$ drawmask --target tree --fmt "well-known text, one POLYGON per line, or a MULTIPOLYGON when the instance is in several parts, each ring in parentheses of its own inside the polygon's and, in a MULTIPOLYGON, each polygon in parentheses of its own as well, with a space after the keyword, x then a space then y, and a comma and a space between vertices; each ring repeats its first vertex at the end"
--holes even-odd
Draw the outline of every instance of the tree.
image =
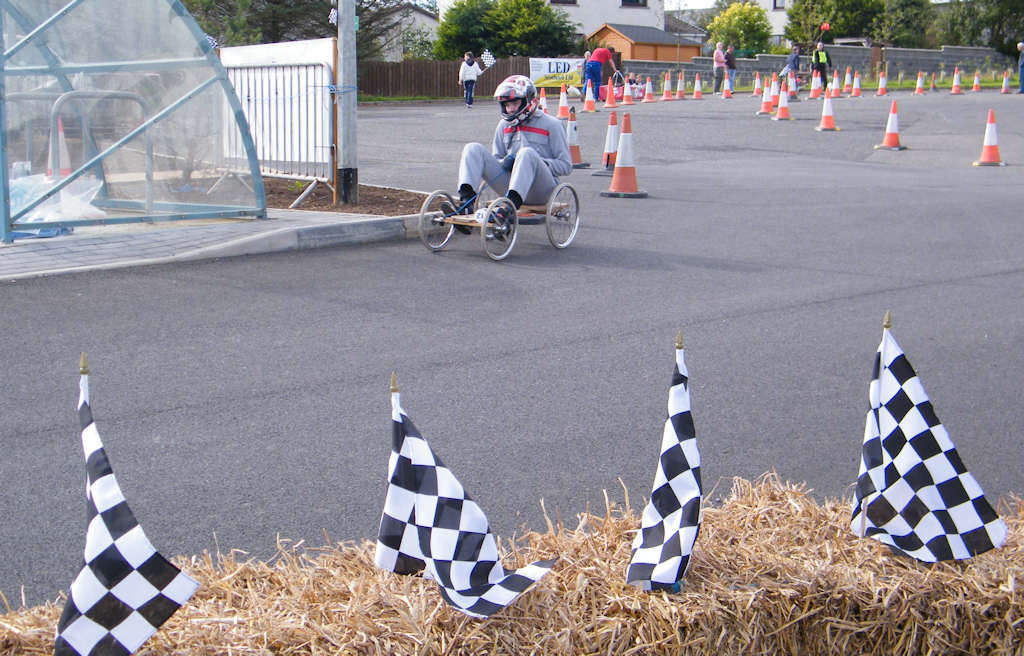
POLYGON ((417 59, 417 60, 432 59, 433 53, 434 41, 432 37, 432 32, 427 26, 420 26, 402 31, 400 39, 404 60, 417 59))
POLYGON ((784 35, 793 42, 809 45, 817 41, 830 42, 837 37, 858 37, 871 35, 875 19, 884 11, 885 0, 796 0, 787 12, 788 22, 784 35), (827 32, 821 29, 822 23, 828 23, 830 28, 827 32))
MULTIPOLYGON (((332 0, 184 0, 184 4, 202 28, 224 46, 277 42, 337 36, 337 27, 328 21, 332 0)), ((400 39, 411 10, 406 0, 356 0, 356 14, 359 19, 359 28, 356 33, 357 57, 361 60, 376 59, 390 43, 400 39)))
POLYGON ((933 9, 930 0, 885 0, 885 6, 882 13, 874 20, 872 32, 875 39, 885 44, 898 47, 915 48, 925 47, 927 43, 925 28, 932 23, 933 9))
POLYGON ((989 34, 988 45, 1006 54, 1016 57, 1018 53, 1016 46, 1017 42, 1024 40, 1024 0, 977 0, 982 2, 984 21, 989 28, 989 34))
POLYGON ((958 0, 951 0, 948 10, 943 12, 936 12, 936 29, 938 42, 945 45, 978 46, 985 44, 985 31, 988 23, 985 18, 985 9, 981 2, 975 1, 962 2, 958 0))
POLYGON ((487 13, 493 6, 493 0, 459 0, 446 11, 438 27, 438 37, 434 45, 434 56, 439 59, 458 59, 468 50, 480 55, 488 45, 489 39, 485 22, 487 13))
POLYGON ((711 42, 721 42, 734 45, 736 48, 761 52, 767 50, 771 33, 771 28, 765 9, 754 2, 745 2, 731 4, 727 9, 716 17, 708 26, 711 42))
POLYGON ((577 29, 564 12, 550 7, 545 0, 458 0, 444 15, 438 30, 438 38, 433 52, 438 59, 456 59, 468 50, 478 54, 488 48, 497 57, 513 55, 536 56, 555 56, 574 51, 577 45, 574 35, 577 29))
POLYGON ((545 0, 499 0, 485 17, 485 25, 496 40, 490 49, 498 57, 513 55, 552 57, 571 52, 575 47, 575 26, 564 11, 551 8, 545 0))

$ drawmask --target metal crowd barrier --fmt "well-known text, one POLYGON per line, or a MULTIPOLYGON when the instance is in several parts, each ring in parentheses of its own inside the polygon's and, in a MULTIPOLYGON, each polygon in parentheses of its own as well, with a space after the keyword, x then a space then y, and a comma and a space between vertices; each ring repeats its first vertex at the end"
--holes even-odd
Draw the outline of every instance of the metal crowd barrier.
MULTIPOLYGON (((256 150, 262 176, 313 181, 293 203, 292 207, 297 207, 318 184, 330 186, 335 170, 333 145, 335 141, 334 105, 331 90, 334 84, 334 75, 331 65, 322 62, 244 66, 226 66, 227 75, 240 101, 256 150)), ((241 142, 232 136, 225 145, 225 156, 230 160, 244 155, 241 142)))

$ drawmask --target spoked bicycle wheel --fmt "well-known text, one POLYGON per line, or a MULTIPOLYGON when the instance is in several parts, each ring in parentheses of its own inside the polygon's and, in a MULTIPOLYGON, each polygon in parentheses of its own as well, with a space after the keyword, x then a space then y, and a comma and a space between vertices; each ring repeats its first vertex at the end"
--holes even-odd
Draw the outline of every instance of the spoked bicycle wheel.
POLYGON ((545 225, 550 242, 556 249, 563 249, 569 246, 577 234, 580 222, 579 213, 579 202, 577 193, 573 186, 567 183, 560 183, 555 189, 548 202, 546 210, 545 225))
POLYGON ((433 192, 426 198, 421 207, 418 225, 420 237, 424 244, 432 251, 438 251, 445 247, 453 234, 454 226, 444 221, 446 217, 454 215, 457 205, 450 194, 442 190, 433 192))
POLYGON ((506 197, 500 197, 489 204, 486 209, 486 215, 482 220, 481 230, 482 244, 485 252, 492 260, 502 260, 510 253, 515 243, 518 232, 518 215, 514 204, 506 197))

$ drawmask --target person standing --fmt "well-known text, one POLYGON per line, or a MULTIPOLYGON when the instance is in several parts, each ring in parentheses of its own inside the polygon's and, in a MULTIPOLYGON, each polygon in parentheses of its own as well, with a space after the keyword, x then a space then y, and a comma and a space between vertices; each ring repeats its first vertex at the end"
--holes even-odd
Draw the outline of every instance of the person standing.
POLYGON ((828 74, 828 69, 832 64, 830 56, 823 46, 823 42, 817 42, 815 51, 811 54, 811 61, 812 75, 815 70, 819 72, 822 88, 823 90, 829 85, 828 74))
POLYGON ((797 80, 796 74, 799 70, 799 64, 800 50, 799 45, 794 45, 784 67, 779 74, 780 78, 784 78, 788 73, 793 72, 794 74, 794 81, 797 80))
POLYGON ((461 64, 459 72, 459 83, 463 87, 467 109, 471 108, 473 104, 475 83, 482 70, 479 65, 475 60, 472 51, 467 51, 461 64))
POLYGON ((1019 87, 1018 94, 1024 94, 1024 42, 1018 42, 1017 47, 1019 54, 1018 65, 1019 87))
POLYGON ((713 89, 713 93, 717 94, 720 90, 724 75, 725 67, 725 56, 723 50, 723 42, 717 42, 713 55, 713 78, 714 82, 713 89))
POLYGON ((585 95, 587 82, 591 83, 591 90, 596 100, 599 96, 599 91, 601 87, 601 76, 604 63, 609 63, 614 73, 618 71, 613 56, 615 51, 614 47, 596 47, 587 60, 585 68, 586 79, 584 81, 584 87, 583 92, 585 95))
POLYGON ((729 91, 732 92, 735 90, 736 76, 736 60, 734 52, 734 46, 730 43, 727 47, 724 57, 725 61, 725 67, 729 77, 729 91))

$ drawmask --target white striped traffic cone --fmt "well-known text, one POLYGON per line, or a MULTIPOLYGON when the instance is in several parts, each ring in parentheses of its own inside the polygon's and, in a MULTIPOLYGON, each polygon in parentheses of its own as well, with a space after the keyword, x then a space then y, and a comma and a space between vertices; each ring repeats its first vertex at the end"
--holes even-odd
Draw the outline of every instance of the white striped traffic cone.
POLYGON ((826 87, 823 103, 822 116, 819 125, 814 128, 818 131, 838 131, 839 129, 835 124, 830 93, 826 87))
POLYGON ((46 176, 53 179, 55 170, 57 171, 59 178, 64 178, 71 174, 70 157, 67 145, 63 126, 62 117, 58 116, 57 131, 56 138, 57 144, 56 149, 51 145, 46 176), (54 160, 55 153, 57 160, 56 164, 54 160))
POLYGON ((990 109, 988 116, 981 155, 978 161, 973 162, 973 166, 1006 166, 1005 162, 1001 160, 997 140, 997 133, 994 115, 994 111, 990 109))
POLYGON ((692 96, 693 100, 698 100, 702 99, 702 90, 700 77, 699 73, 695 73, 694 90, 692 96))
POLYGON ((899 133, 897 107, 897 102, 893 100, 887 122, 885 135, 882 144, 875 145, 873 149, 882 149, 898 151, 906 149, 906 147, 901 145, 899 137, 899 133))
POLYGON ((609 115, 609 122, 606 134, 606 138, 602 160, 603 169, 595 171, 592 175, 597 176, 612 176, 614 171, 619 138, 619 130, 617 116, 617 112, 613 111, 609 115))
POLYGON ((641 102, 644 103, 650 103, 657 102, 657 99, 654 95, 653 89, 653 85, 650 77, 648 76, 646 79, 644 97, 641 102))
POLYGON ((634 159, 630 113, 624 113, 622 127, 619 138, 615 166, 609 190, 599 192, 601 196, 608 197, 631 198, 647 198, 647 192, 638 189, 634 159))
POLYGON ((560 90, 559 106, 557 111, 556 118, 561 119, 569 119, 569 107, 565 83, 562 84, 560 90))
POLYGON ((566 124, 567 135, 573 166, 573 168, 588 168, 590 164, 582 161, 580 150, 575 109, 571 107, 569 117, 566 124))
POLYGON ((772 116, 772 120, 794 120, 789 111, 789 97, 787 83, 784 79, 781 84, 780 93, 780 99, 776 114, 772 116))
POLYGON ((884 71, 879 73, 878 88, 876 92, 876 96, 883 96, 887 95, 887 79, 886 75, 884 71))

